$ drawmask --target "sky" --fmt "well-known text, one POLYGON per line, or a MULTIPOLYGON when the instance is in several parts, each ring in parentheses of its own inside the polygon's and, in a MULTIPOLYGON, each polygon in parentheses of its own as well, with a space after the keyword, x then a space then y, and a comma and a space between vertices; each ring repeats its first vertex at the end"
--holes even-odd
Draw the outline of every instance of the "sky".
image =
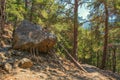
POLYGON ((89 9, 85 8, 88 6, 85 4, 81 6, 79 6, 78 11, 78 16, 84 18, 82 19, 87 19, 87 15, 89 15, 89 9))
MULTIPOLYGON (((88 15, 90 10, 88 9, 87 8, 87 4, 83 4, 83 5, 78 7, 78 16, 84 18, 82 19, 87 19, 87 15, 88 15)), ((66 5, 66 9, 67 7, 69 9, 71 5, 66 5)))
MULTIPOLYGON (((89 11, 91 11, 87 8, 87 4, 83 4, 83 5, 78 7, 78 10, 79 22, 82 22, 89 19, 86 17, 89 15, 89 11)), ((89 27, 89 22, 85 23, 81 26, 87 28, 89 27)), ((70 7, 70 5, 68 5, 65 7, 69 9, 70 7)), ((73 2, 71 3, 74 3, 74 1, 72 0, 73 2)))
MULTIPOLYGON (((91 11, 87 8, 87 4, 83 4, 85 5, 79 6, 78 11, 78 16, 82 18, 81 20, 83 20, 79 22, 84 22, 84 20, 88 20, 87 16, 91 13, 88 12, 91 11)), ((89 27, 90 22, 87 22, 83 24, 82 27, 86 28, 87 30, 89 27)))

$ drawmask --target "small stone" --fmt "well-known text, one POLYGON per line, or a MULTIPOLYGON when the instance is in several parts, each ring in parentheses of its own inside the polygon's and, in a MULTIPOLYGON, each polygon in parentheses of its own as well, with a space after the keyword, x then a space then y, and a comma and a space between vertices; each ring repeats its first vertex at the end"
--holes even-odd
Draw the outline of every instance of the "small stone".
POLYGON ((7 58, 7 56, 6 58, 3 52, 0 52, 0 62, 5 62, 7 58))
POLYGON ((29 59, 28 58, 24 58, 22 59, 21 59, 18 65, 20 68, 29 68, 33 66, 33 62, 29 59))
POLYGON ((14 62, 13 66, 14 68, 18 68, 19 62, 19 60, 17 58, 14 62))
POLYGON ((6 63, 4 64, 4 68, 9 74, 12 70, 12 65, 8 63, 6 63))

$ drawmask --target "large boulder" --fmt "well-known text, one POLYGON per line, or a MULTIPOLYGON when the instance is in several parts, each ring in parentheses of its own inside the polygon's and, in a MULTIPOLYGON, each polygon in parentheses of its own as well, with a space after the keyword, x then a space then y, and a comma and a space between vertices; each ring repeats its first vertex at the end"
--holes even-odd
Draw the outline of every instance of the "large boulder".
POLYGON ((40 26, 32 23, 26 20, 22 21, 20 25, 15 29, 13 36, 13 48, 15 49, 28 50, 32 48, 38 49, 39 51, 43 52, 47 52, 49 50, 55 45, 56 41, 56 36, 50 33, 45 30, 40 26))

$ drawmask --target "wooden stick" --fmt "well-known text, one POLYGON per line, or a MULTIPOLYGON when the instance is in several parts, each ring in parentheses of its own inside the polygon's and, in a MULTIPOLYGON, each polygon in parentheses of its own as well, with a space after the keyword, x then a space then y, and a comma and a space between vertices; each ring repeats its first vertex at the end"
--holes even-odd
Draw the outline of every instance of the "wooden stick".
POLYGON ((65 49, 63 45, 59 44, 65 51, 70 58, 72 59, 76 66, 85 72, 87 72, 81 65, 81 64, 72 57, 69 52, 65 49))
POLYGON ((56 53, 55 55, 55 50, 53 50, 55 49, 51 50, 54 56, 58 61, 59 65, 62 67, 63 71, 67 71, 66 70, 63 66, 59 59, 58 55, 56 53))
POLYGON ((35 48, 35 52, 36 54, 35 57, 38 64, 39 62, 39 53, 37 48, 35 48))

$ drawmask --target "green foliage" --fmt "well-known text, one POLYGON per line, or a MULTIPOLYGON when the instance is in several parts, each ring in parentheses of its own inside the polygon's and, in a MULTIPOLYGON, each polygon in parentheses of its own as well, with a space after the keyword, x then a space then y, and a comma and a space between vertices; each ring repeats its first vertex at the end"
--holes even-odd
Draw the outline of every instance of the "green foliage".
POLYGON ((16 0, 7 0, 6 7, 6 15, 7 13, 6 17, 8 22, 13 22, 13 24, 16 20, 19 21, 20 21, 24 19, 24 15, 23 15, 25 12, 24 6, 23 3, 24 5, 23 1, 19 1, 19 2, 16 0))

